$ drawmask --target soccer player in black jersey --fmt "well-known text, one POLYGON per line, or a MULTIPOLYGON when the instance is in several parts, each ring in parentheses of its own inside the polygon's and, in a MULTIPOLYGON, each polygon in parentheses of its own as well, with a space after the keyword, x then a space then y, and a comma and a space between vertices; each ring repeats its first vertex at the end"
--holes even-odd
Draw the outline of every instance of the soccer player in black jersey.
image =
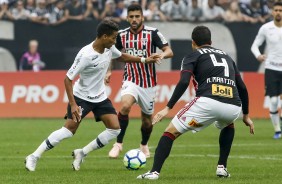
POLYGON ((254 134, 254 126, 252 120, 248 117, 249 109, 248 93, 246 87, 234 62, 224 51, 211 47, 211 33, 207 26, 197 26, 192 33, 192 47, 194 52, 184 57, 181 68, 181 77, 166 107, 155 115, 153 119, 153 124, 155 124, 163 119, 173 107, 188 87, 191 76, 196 90, 196 98, 184 106, 176 115, 166 129, 158 144, 155 153, 153 166, 151 170, 143 175, 139 175, 136 179, 158 179, 162 167, 171 150, 174 140, 182 134, 190 130, 198 132, 215 122, 216 127, 222 130, 219 137, 220 154, 216 171, 216 175, 220 177, 229 177, 230 175, 227 170, 227 161, 234 136, 234 122, 238 117, 242 109, 243 112, 243 121, 249 128, 251 134, 254 134))

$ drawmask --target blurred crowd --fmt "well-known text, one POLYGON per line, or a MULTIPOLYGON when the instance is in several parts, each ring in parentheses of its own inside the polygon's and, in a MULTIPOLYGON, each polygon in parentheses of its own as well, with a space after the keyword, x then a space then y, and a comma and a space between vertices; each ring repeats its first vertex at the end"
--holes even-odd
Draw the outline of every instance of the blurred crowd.
POLYGON ((127 6, 133 3, 138 3, 142 6, 145 19, 148 21, 175 21, 198 22, 211 21, 220 22, 239 22, 262 23, 271 20, 271 9, 274 2, 280 0, 0 0, 0 20, 7 20, 11 21, 22 20, 28 20, 37 23, 49 25, 57 25, 69 20, 89 20, 93 19, 97 20, 101 20, 106 17, 112 17, 115 21, 119 22, 126 19, 127 11, 127 6))

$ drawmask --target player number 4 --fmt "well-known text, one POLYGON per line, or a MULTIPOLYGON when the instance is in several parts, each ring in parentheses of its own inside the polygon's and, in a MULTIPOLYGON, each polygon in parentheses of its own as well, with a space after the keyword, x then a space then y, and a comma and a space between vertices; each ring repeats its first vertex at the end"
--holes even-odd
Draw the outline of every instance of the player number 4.
POLYGON ((223 62, 218 62, 214 54, 210 54, 211 59, 215 67, 216 66, 223 66, 224 68, 224 75, 225 77, 229 77, 229 70, 227 62, 225 58, 221 58, 221 61, 223 62))

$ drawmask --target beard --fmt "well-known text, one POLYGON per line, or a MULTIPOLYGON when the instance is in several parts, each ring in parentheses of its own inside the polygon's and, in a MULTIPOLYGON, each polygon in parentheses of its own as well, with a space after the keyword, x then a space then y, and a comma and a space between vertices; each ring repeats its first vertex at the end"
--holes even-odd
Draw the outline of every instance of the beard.
POLYGON ((281 22, 281 16, 276 16, 275 19, 276 22, 281 22))
POLYGON ((140 23, 135 25, 137 27, 132 27, 131 25, 131 27, 134 31, 138 30, 143 24, 142 20, 140 23))

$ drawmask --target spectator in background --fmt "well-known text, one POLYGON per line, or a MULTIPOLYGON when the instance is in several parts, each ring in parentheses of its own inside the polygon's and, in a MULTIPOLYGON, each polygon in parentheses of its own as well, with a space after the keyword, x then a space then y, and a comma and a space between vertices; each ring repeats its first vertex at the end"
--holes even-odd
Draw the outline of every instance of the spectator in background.
POLYGON ((186 8, 186 6, 183 0, 170 0, 162 4, 160 8, 162 12, 166 15, 167 19, 167 20, 174 21, 180 21, 184 20, 186 8))
POLYGON ((224 12, 223 8, 220 7, 215 4, 215 0, 208 0, 208 5, 209 6, 203 7, 203 11, 204 17, 206 21, 210 21, 221 22, 223 20, 224 12))
POLYGON ((8 0, 0 0, 0 20, 13 20, 13 17, 10 11, 9 10, 8 4, 8 0))
POLYGON ((49 18, 49 23, 52 25, 58 25, 64 23, 67 19, 67 15, 65 11, 65 2, 63 1, 57 1, 55 6, 51 11, 49 18))
POLYGON ((155 2, 157 1, 150 1, 148 5, 148 9, 144 11, 144 17, 145 17, 147 21, 166 21, 166 16, 160 11, 157 3, 155 2))
POLYGON ((228 9, 225 11, 224 16, 224 20, 227 22, 252 22, 252 18, 248 16, 241 13, 239 6, 238 1, 232 1, 228 9))
POLYGON ((22 0, 18 0, 20 1, 17 1, 15 8, 12 9, 11 12, 14 20, 25 20, 29 18, 30 14, 30 12, 24 8, 24 2, 22 0))
POLYGON ((38 0, 37 2, 37 6, 36 8, 31 14, 30 18, 32 22, 43 24, 47 24, 49 23, 49 19, 50 15, 49 12, 46 7, 46 0, 38 0))
POLYGON ((86 10, 84 15, 86 19, 88 18, 92 19, 99 20, 100 16, 99 14, 98 1, 94 0, 95 1, 91 0, 87 0, 86 3, 86 10))
POLYGON ((253 18, 253 19, 252 23, 256 23, 259 22, 264 23, 265 21, 265 20, 262 15, 262 10, 260 4, 260 0, 251 0, 250 3, 240 3, 240 8, 242 13, 248 16, 253 18))
POLYGON ((36 40, 30 40, 29 43, 29 50, 23 54, 23 55, 20 60, 19 65, 19 71, 30 70, 34 70, 32 71, 37 72, 39 71, 43 68, 45 67, 45 63, 41 61, 41 59, 40 55, 38 51, 38 41, 36 40))
POLYGON ((115 1, 113 0, 107 0, 105 5, 105 9, 104 10, 100 16, 100 19, 104 19, 106 17, 112 17, 110 18, 116 22, 120 22, 121 20, 119 16, 119 14, 118 16, 115 12, 116 4, 115 6, 115 1))
POLYGON ((231 3, 235 1, 238 2, 238 0, 217 0, 217 3, 216 4, 221 7, 225 10, 227 10, 230 6, 231 3))
POLYGON ((66 15, 67 15, 69 20, 82 20, 86 17, 84 13, 84 9, 83 6, 79 0, 72 0, 70 5, 67 7, 66 11, 66 15))
POLYGON ((123 0, 118 0, 116 4, 115 13, 116 17, 117 16, 122 20, 126 20, 127 8, 126 10, 125 4, 123 0))
POLYGON ((188 21, 195 22, 203 21, 205 18, 203 16, 203 12, 202 8, 198 5, 198 0, 192 0, 192 4, 191 6, 187 6, 186 17, 188 21))
POLYGON ((29 11, 30 14, 33 13, 36 7, 35 4, 35 0, 27 0, 26 2, 25 9, 29 11))

